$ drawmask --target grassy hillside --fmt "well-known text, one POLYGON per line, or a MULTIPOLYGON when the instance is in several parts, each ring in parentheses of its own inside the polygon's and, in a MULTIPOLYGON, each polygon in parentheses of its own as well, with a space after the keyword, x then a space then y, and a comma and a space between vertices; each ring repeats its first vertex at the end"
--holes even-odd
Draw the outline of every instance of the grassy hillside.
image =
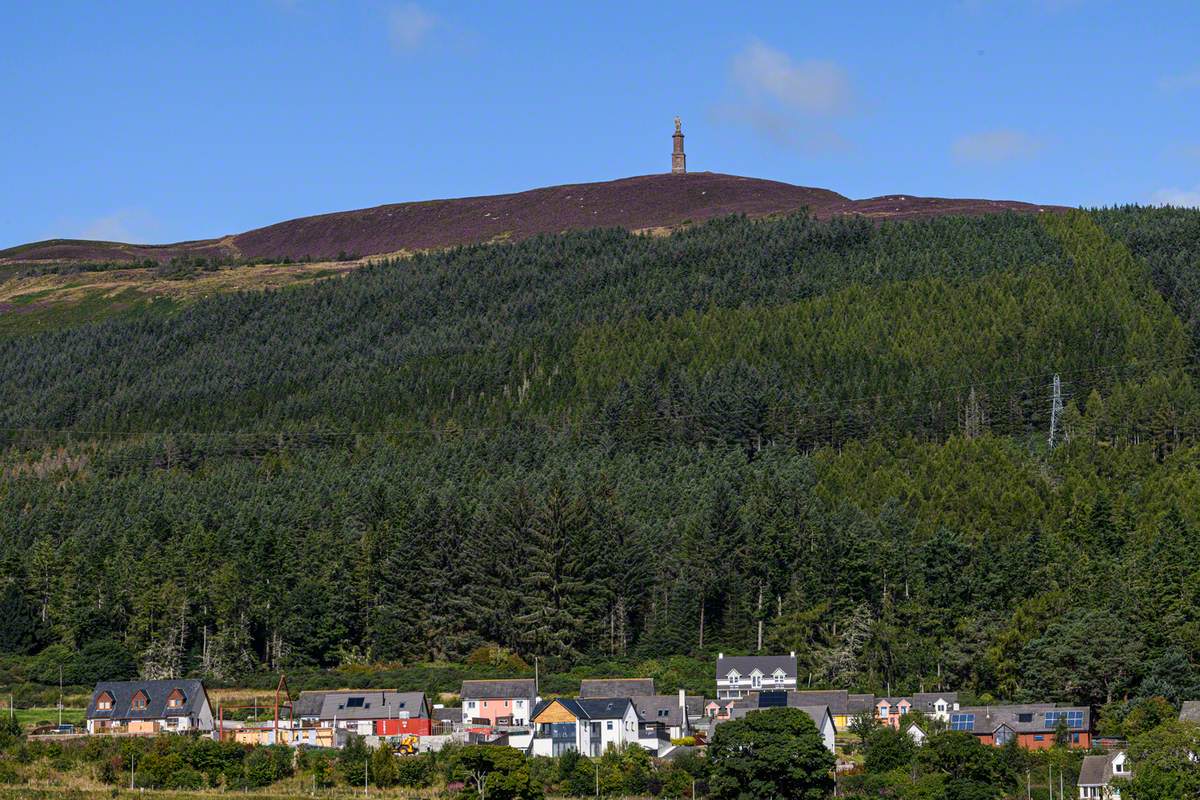
POLYGON ((457 660, 490 642, 556 669, 595 661, 754 650, 760 623, 766 647, 796 650, 813 683, 898 692, 942 682, 989 697, 1100 701, 1124 695, 1200 693, 1200 450, 1188 298, 1200 249, 1189 217, 1128 208, 1089 215, 954 217, 877 225, 861 220, 722 218, 659 238, 606 229, 416 255, 285 291, 212 296, 173 311, 24 336, 0 343, 0 426, 6 445, 0 476, 0 612, 13 623, 0 632, 0 651, 34 653, 56 643, 107 652, 116 662, 234 679, 260 669, 457 660), (1059 373, 1067 396, 1055 450, 1048 449, 1051 377, 1059 373))

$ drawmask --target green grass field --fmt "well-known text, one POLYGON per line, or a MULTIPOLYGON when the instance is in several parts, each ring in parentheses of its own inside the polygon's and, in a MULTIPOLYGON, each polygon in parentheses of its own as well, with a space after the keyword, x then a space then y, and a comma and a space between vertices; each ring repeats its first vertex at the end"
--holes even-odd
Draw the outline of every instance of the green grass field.
MULTIPOLYGON (((27 732, 37 726, 44 724, 58 724, 58 708, 51 707, 18 708, 14 710, 14 715, 23 730, 27 732)), ((64 724, 69 723, 82 727, 85 721, 86 709, 78 707, 63 708, 62 720, 64 724)), ((9 710, 5 709, 1 713, 6 716, 9 710)))

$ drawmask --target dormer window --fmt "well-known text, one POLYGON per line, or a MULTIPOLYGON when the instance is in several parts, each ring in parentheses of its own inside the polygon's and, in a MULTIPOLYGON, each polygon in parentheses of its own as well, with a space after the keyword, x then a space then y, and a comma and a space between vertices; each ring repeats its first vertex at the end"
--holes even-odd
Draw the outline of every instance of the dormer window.
POLYGON ((757 670, 751 673, 751 686, 756 689, 761 688, 762 684, 762 674, 757 670))
POLYGON ((887 717, 889 714, 889 708, 887 704, 883 704, 879 706, 879 715, 882 717, 887 717))
POLYGON ((782 687, 786 678, 786 674, 781 670, 777 669, 773 674, 774 683, 776 687, 782 687))
POLYGON ((729 672, 728 679, 730 686, 738 686, 740 683, 740 674, 735 671, 729 672))
POLYGON ((144 691, 140 690, 133 696, 131 703, 131 709, 135 711, 142 711, 146 710, 148 703, 148 698, 144 691))
POLYGON ((113 698, 109 693, 105 691, 98 696, 96 703, 97 710, 106 711, 112 710, 113 706, 113 698))
POLYGON ((169 696, 167 700, 167 707, 173 709, 178 709, 183 707, 186 701, 185 695, 178 689, 174 689, 169 696))

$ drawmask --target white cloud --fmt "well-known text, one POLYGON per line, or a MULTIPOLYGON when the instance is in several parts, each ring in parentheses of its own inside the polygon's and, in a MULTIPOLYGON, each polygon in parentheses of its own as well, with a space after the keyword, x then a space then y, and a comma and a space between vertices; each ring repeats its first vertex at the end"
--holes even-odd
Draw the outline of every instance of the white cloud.
POLYGON ((952 145, 952 153, 955 160, 961 163, 995 163, 1032 157, 1044 146, 1042 142, 1022 131, 1003 129, 960 136, 952 145))
POLYGON ((852 107, 853 93, 849 77, 839 65, 831 61, 811 60, 797 62, 785 53, 756 40, 734 58, 732 70, 735 80, 748 95, 759 97, 767 97, 792 110, 813 114, 833 114, 846 113, 852 107))
POLYGON ((392 9, 389 15, 389 31, 391 42, 396 49, 402 52, 410 52, 420 47, 429 33, 438 23, 438 18, 417 4, 411 2, 392 9))
POLYGON ((714 121, 747 127, 776 145, 814 154, 848 150, 852 146, 834 125, 834 119, 852 114, 856 108, 856 99, 851 80, 845 70, 835 62, 822 60, 796 61, 788 54, 758 41, 753 41, 731 59, 730 68, 730 97, 711 108, 710 114, 714 121))
POLYGON ((1188 190, 1173 188, 1160 189, 1153 194, 1152 201, 1154 205, 1166 205, 1182 207, 1200 208, 1200 185, 1194 189, 1188 190))
POLYGON ((71 237, 86 240, 111 241, 129 243, 146 243, 157 226, 153 217, 144 211, 124 209, 93 219, 82 224, 71 237))

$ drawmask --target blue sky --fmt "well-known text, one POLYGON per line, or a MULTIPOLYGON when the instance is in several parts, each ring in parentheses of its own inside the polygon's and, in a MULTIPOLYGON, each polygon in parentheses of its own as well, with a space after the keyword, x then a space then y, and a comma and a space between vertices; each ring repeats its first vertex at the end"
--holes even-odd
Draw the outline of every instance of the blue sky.
POLYGON ((1196 0, 1136 3, 1098 0, 950 0, 943 2, 784 3, 748 9, 737 3, 560 3, 322 2, 318 0, 245 0, 239 3, 28 3, 5 0, 0 73, 0 247, 57 236, 163 242, 223 235, 298 216, 400 201, 482 194, 667 171, 673 115, 683 118, 690 167, 830 188, 855 198, 891 193, 1003 198, 1075 205, 1166 202, 1200 205, 1200 8, 1196 0))

